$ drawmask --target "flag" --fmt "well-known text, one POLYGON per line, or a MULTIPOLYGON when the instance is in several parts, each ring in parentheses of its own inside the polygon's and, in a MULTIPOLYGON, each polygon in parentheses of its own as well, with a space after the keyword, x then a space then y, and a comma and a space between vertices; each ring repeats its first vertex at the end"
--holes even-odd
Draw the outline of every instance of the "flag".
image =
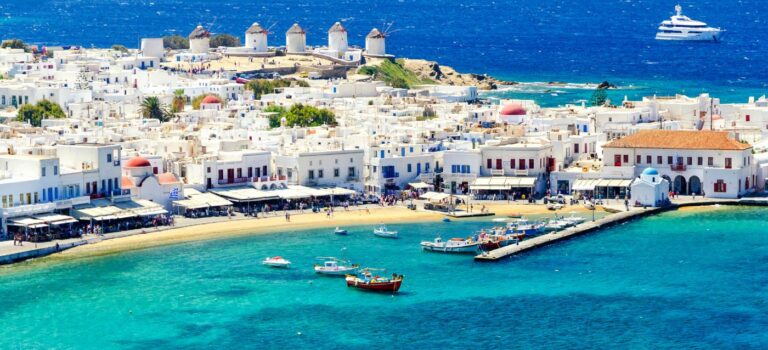
POLYGON ((176 200, 181 199, 179 192, 179 188, 174 188, 170 191, 169 198, 169 199, 176 200))

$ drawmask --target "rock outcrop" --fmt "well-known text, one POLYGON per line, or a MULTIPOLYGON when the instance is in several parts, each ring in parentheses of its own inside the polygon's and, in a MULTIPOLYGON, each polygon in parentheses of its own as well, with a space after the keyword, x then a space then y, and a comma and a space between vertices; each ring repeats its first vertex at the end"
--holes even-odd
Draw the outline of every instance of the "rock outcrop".
POLYGON ((487 75, 474 74, 470 73, 460 73, 451 67, 447 66, 442 66, 436 62, 419 59, 403 59, 402 62, 404 68, 412 72, 423 79, 430 79, 440 84, 462 86, 476 86, 482 90, 495 90, 501 85, 513 85, 517 82, 510 82, 499 80, 487 75))

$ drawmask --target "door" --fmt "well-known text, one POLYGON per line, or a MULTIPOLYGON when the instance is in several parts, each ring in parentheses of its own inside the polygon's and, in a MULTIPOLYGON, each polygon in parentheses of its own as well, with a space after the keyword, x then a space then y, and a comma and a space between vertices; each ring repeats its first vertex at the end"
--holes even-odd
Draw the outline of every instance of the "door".
POLYGON ((614 155, 614 166, 620 167, 621 165, 622 167, 621 155, 614 155))

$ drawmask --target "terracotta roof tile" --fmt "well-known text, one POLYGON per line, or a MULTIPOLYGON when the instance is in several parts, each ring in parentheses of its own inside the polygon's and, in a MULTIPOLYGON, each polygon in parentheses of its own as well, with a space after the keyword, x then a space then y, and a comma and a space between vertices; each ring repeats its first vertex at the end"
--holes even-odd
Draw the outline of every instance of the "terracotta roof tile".
POLYGON ((688 130, 682 131, 660 130, 643 130, 631 135, 610 142, 603 147, 606 148, 645 148, 668 149, 688 149, 711 150, 740 150, 751 149, 751 145, 742 143, 730 137, 729 132, 723 131, 696 131, 688 130))

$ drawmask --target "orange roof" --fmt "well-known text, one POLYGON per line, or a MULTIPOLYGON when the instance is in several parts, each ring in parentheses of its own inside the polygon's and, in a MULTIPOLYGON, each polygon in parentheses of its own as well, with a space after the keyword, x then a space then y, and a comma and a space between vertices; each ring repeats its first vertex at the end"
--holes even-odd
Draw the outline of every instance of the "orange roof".
POLYGON ((146 158, 139 156, 137 156, 125 162, 123 166, 126 168, 131 168, 144 167, 151 166, 151 164, 146 158))
POLYGON ((687 149, 710 150, 741 150, 750 149, 752 146, 748 144, 742 143, 730 137, 729 132, 721 131, 697 131, 687 130, 683 131, 659 130, 643 130, 631 135, 610 142, 603 147, 606 148, 643 148, 666 149, 687 149))
POLYGON ((133 180, 129 177, 123 176, 121 180, 121 188, 123 189, 127 189, 135 187, 133 180))
POLYGON ((221 101, 217 96, 211 95, 206 95, 201 102, 201 104, 219 104, 222 102, 221 101))
POLYGON ((178 181, 174 174, 167 172, 157 176, 159 184, 167 184, 174 183, 178 182, 178 181))

